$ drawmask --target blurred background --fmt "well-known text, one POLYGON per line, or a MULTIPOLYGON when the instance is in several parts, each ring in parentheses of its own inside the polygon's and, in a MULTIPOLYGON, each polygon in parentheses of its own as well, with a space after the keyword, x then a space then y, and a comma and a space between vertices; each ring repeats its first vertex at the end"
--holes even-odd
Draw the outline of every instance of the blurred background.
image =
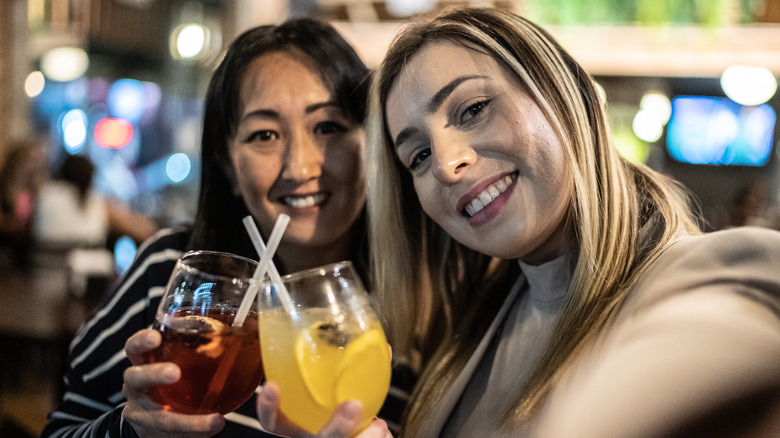
POLYGON ((389 42, 408 17, 442 7, 476 5, 511 9, 545 26, 598 81, 607 103, 617 146, 625 157, 675 177, 695 194, 704 215, 702 226, 709 231, 744 224, 780 228, 780 177, 778 169, 777 79, 780 75, 780 0, 86 0, 0 0, 0 290, 0 437, 37 436, 62 389, 63 360, 68 344, 107 286, 128 266, 142 240, 157 229, 192 220, 198 187, 201 114, 206 85, 226 45, 244 29, 297 16, 315 16, 331 20, 372 67, 380 61, 389 42), (57 190, 43 189, 66 176, 63 165, 73 156, 87 159, 89 170, 79 172, 91 192, 118 211, 119 224, 88 224, 86 220, 68 218, 57 190), (56 211, 52 217, 43 217, 46 209, 56 211))

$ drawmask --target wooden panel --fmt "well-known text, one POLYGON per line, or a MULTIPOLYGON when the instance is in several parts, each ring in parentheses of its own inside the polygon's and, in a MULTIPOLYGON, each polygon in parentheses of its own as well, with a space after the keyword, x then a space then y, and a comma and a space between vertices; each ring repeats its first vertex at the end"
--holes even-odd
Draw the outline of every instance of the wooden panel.
POLYGON ((153 57, 161 56, 167 50, 168 42, 171 2, 167 1, 155 1, 144 7, 135 7, 112 0, 92 0, 90 15, 90 27, 88 31, 88 40, 91 47, 97 50, 128 52, 153 57))

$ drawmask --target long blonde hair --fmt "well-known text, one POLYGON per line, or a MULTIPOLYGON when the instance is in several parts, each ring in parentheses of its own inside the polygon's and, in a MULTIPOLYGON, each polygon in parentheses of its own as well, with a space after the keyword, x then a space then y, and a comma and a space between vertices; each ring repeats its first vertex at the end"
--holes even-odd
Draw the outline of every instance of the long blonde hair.
POLYGON ((372 271, 379 305, 387 321, 389 337, 394 350, 406 355, 414 347, 421 349, 427 366, 416 391, 405 422, 405 435, 412 436, 472 353, 518 274, 517 261, 496 260, 460 245, 422 212, 409 175, 397 159, 386 127, 384 110, 390 89, 410 58, 428 41, 444 39, 489 53, 517 77, 548 118, 564 146, 574 184, 567 221, 577 245, 576 265, 563 313, 544 355, 513 406, 507 406, 507 423, 522 421, 534 412, 571 356, 604 324, 611 311, 623 301, 629 283, 643 267, 673 241, 680 230, 699 233, 686 193, 673 181, 644 166, 631 164, 618 155, 613 145, 605 110, 591 77, 546 31, 514 13, 495 9, 471 8, 448 11, 410 24, 394 40, 373 78, 369 110, 367 159, 369 230, 372 252, 372 271), (427 342, 414 344, 417 337, 427 342))

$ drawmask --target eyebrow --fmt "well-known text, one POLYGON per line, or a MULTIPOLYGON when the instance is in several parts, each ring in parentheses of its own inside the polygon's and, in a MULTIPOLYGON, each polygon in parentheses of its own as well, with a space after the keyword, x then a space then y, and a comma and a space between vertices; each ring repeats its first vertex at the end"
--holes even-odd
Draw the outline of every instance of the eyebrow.
MULTIPOLYGON (((450 94, 462 83, 468 80, 483 78, 487 76, 479 75, 460 76, 447 84, 438 91, 434 95, 425 106, 425 110, 429 114, 436 112, 441 106, 450 94)), ((402 130, 395 138, 395 146, 396 148, 402 143, 417 132, 417 128, 410 127, 402 130)))
MULTIPOLYGON (((277 111, 269 109, 259 109, 247 113, 243 115, 242 120, 245 120, 251 117, 258 117, 268 119, 279 119, 280 117, 277 111)), ((324 102, 312 104, 305 108, 305 114, 311 114, 323 108, 331 107, 335 107, 341 110, 341 108, 336 101, 328 101, 324 102)))

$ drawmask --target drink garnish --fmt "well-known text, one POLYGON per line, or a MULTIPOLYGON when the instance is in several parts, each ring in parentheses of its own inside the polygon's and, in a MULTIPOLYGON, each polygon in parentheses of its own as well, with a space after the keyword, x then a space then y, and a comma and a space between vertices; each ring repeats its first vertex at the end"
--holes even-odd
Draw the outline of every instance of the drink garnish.
POLYGON ((343 325, 336 322, 323 322, 317 328, 317 335, 331 346, 342 348, 347 346, 350 341, 350 335, 344 330, 343 325))
MULTIPOLYGON (((386 340, 382 332, 377 329, 371 329, 360 336, 352 342, 347 347, 336 371, 336 382, 335 395, 337 404, 352 399, 360 399, 366 408, 380 407, 384 401, 386 394, 377 392, 367 383, 383 377, 374 367, 367 367, 363 364, 381 364, 390 362, 389 352, 386 340)), ((388 372, 386 385, 389 385, 389 374, 388 372)))
POLYGON ((186 342, 196 348, 197 353, 213 358, 215 358, 222 354, 224 347, 216 335, 225 330, 225 324, 218 320, 204 316, 192 315, 189 315, 174 319, 170 325, 172 329, 179 331, 187 337, 186 342))
POLYGON ((321 406, 331 409, 340 403, 349 399, 359 399, 366 403, 374 403, 374 398, 381 397, 379 404, 384 400, 385 394, 374 394, 366 382, 377 377, 373 368, 364 366, 368 363, 389 363, 389 354, 384 336, 380 330, 372 329, 355 338, 349 334, 341 324, 329 322, 317 322, 302 332, 296 340, 295 349, 296 361, 305 386, 314 401, 321 406))

